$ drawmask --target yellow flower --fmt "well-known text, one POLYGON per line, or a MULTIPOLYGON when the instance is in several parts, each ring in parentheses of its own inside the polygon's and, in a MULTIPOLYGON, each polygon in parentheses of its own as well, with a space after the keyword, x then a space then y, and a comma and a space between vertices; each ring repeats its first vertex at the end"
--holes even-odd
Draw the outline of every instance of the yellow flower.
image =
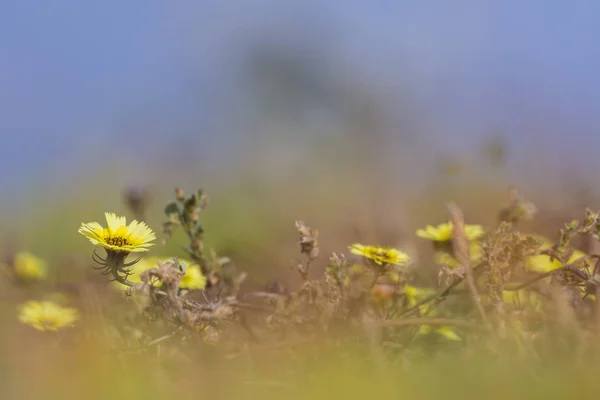
POLYGON ((348 247, 353 254, 360 255, 366 258, 374 261, 377 265, 390 264, 401 265, 409 261, 410 257, 405 253, 393 248, 389 248, 374 246, 367 246, 360 244, 354 244, 348 247))
MULTIPOLYGON (((141 274, 145 271, 157 267, 157 262, 160 260, 152 256, 151 258, 143 258, 128 268, 127 280, 133 283, 141 283, 141 274)), ((127 286, 117 281, 112 281, 111 283, 115 288, 122 289, 127 289, 127 286)), ((155 279, 154 279, 149 283, 154 287, 161 287, 161 282, 155 279)))
MULTIPOLYGON (((525 265, 528 270, 542 273, 551 271, 560 267, 563 265, 561 262, 555 259, 554 261, 550 261, 550 257, 546 255, 538 255, 532 256, 527 258, 525 265)), ((542 236, 538 235, 528 235, 539 241, 542 241, 543 243, 540 249, 543 250, 550 248, 554 243, 548 239, 542 236)), ((567 262, 570 263, 585 255, 585 253, 575 250, 572 256, 567 262)))
MULTIPOLYGON (((453 227, 452 221, 438 225, 437 227, 429 225, 424 229, 417 230, 416 235, 422 238, 428 239, 433 241, 442 242, 448 241, 452 239, 453 227)), ((465 225, 464 228, 467 239, 472 240, 479 238, 485 233, 481 225, 465 225)))
MULTIPOLYGON (((187 264, 186 271, 180 282, 180 288, 191 290, 197 289, 201 290, 205 288, 207 282, 207 278, 201 272, 200 266, 184 259, 179 258, 179 262, 187 264)), ((164 259, 155 257, 149 257, 147 258, 143 258, 129 269, 130 274, 127 279, 134 283, 141 283, 141 274, 145 271, 157 267, 159 262, 164 264, 171 259, 169 258, 164 259)), ((160 287, 162 283, 158 279, 154 279, 149 283, 154 287, 160 287)), ((125 289, 128 287, 116 281, 112 281, 115 288, 125 289)))
POLYGON ((14 266, 14 272, 19 278, 25 281, 41 280, 45 278, 47 273, 47 265, 45 261, 28 252, 20 252, 15 255, 14 266))
POLYGON ((29 301, 19 307, 19 321, 23 323, 31 326, 40 331, 56 331, 62 328, 73 326, 78 317, 77 310, 70 308, 62 307, 55 303, 50 301, 29 301))
POLYGON ((207 279, 202 273, 199 265, 191 265, 188 263, 186 263, 187 267, 185 274, 180 282, 180 288, 191 290, 197 289, 200 290, 204 289, 206 287, 207 279))
POLYGON ((97 222, 82 223, 78 231, 80 233, 88 238, 92 244, 101 246, 108 251, 121 253, 140 252, 148 251, 148 247, 153 246, 150 242, 156 239, 154 232, 143 222, 139 222, 135 219, 127 226, 125 217, 118 217, 113 213, 105 213, 108 228, 104 228, 97 222))

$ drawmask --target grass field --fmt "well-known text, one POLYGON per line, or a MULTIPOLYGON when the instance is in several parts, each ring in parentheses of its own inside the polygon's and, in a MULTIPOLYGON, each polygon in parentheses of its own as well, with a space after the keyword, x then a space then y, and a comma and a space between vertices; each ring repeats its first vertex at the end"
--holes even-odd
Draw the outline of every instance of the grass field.
MULTIPOLYGON (((557 212, 523 198, 496 183, 480 180, 428 189, 428 202, 400 195, 404 212, 364 216, 381 205, 390 211, 392 202, 358 194, 344 203, 339 198, 352 192, 352 179, 307 194, 306 187, 288 188, 285 195, 247 184, 221 190, 209 201, 205 192, 155 191, 151 202, 144 191, 93 203, 71 194, 71 200, 46 213, 30 207, 31 216, 4 245, 0 342, 3 397, 8 399, 155 398, 452 398, 596 398, 600 343, 600 317, 596 304, 596 248, 600 219, 595 212, 567 204, 557 212), (118 216, 104 218, 105 208, 112 206, 118 216), (293 210, 302 210, 306 221, 297 221, 293 210), (149 225, 130 224, 135 217, 149 225)), ((87 192, 88 198, 100 198, 105 191, 87 192)))

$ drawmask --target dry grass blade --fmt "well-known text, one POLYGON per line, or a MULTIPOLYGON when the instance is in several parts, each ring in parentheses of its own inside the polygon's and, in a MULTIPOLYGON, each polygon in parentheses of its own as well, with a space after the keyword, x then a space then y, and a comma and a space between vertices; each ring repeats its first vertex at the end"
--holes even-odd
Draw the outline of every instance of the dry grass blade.
POLYGON ((463 267, 465 271, 465 275, 470 292, 474 303, 481 317, 483 322, 488 329, 493 333, 493 329, 482 305, 480 299, 475 282, 470 264, 469 255, 469 242, 464 227, 464 218, 462 212, 457 205, 451 203, 447 206, 450 214, 450 219, 453 225, 452 240, 453 253, 455 258, 463 267))

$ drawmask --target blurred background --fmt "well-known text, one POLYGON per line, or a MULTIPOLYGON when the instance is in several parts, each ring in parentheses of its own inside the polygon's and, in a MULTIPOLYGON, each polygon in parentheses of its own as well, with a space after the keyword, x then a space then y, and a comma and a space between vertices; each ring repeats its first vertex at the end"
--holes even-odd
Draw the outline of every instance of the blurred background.
MULTIPOLYGON (((205 215, 208 243, 249 268, 284 267, 295 254, 294 218, 319 228, 325 251, 343 251, 348 243, 358 241, 410 247, 416 227, 446 220, 444 204, 453 199, 464 209, 468 223, 494 224, 496 210, 507 201, 508 188, 513 185, 537 204, 543 218, 533 223, 532 230, 557 229, 566 219, 582 216, 584 207, 597 208, 597 182, 600 106, 599 2, 461 0, 346 2, 246 0, 242 2, 130 0, 27 2, 8 0, 0 2, 0 184, 3 188, 0 215, 5 247, 23 248, 56 260, 68 253, 89 257, 89 245, 76 231, 82 221, 102 220, 106 210, 131 216, 123 202, 123 192, 133 187, 147 190, 147 220, 156 231, 162 219, 162 208, 177 186, 191 192, 202 186, 212 198, 205 215)), ((177 252, 181 241, 155 252, 177 252)))

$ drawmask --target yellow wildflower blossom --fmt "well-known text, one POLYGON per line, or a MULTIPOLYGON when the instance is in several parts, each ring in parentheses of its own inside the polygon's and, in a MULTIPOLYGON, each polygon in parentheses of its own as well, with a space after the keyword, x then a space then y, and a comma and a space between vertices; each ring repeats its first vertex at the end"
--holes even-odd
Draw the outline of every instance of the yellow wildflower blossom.
MULTIPOLYGON (((143 258, 128 268, 127 280, 133 283, 141 283, 141 274, 145 271, 157 267, 157 258, 151 257, 153 258, 143 258)), ((117 281, 112 281, 111 284, 116 288, 123 289, 127 289, 128 286, 117 281)), ((154 287, 161 287, 161 282, 154 278, 149 284, 154 287)))
POLYGON ((199 265, 193 265, 187 264, 188 266, 185 273, 180 282, 180 288, 191 290, 198 289, 196 290, 201 290, 206 287, 207 279, 202 273, 199 265))
POLYGON ((45 278, 47 273, 47 265, 45 261, 28 252, 20 252, 15 255, 14 264, 14 272, 18 278, 24 281, 30 281, 41 280, 45 278))
POLYGON ((144 252, 149 250, 148 247, 153 246, 150 242, 156 239, 154 232, 145 223, 134 220, 127 226, 125 217, 118 217, 113 213, 105 213, 108 228, 104 228, 97 222, 82 223, 78 231, 80 233, 88 238, 92 244, 100 246, 104 248, 109 252, 125 253, 136 252, 144 252))
POLYGON ((64 307, 50 301, 29 301, 19 307, 19 321, 41 331, 56 331, 63 328, 73 326, 78 317, 76 309, 64 307))
MULTIPOLYGON (((423 238, 438 242, 445 242, 452 239, 453 230, 453 226, 452 222, 448 222, 439 225, 436 227, 429 225, 424 229, 417 230, 416 235, 423 238)), ((485 233, 481 225, 465 225, 464 228, 467 239, 472 240, 480 238, 485 233)))
MULTIPOLYGON (((550 257, 546 255, 538 255, 532 256, 527 258, 525 265, 528 270, 542 273, 550 271, 558 268, 564 265, 558 260, 550 261, 550 257)), ((548 249, 554 245, 552 241, 545 237, 538 235, 528 235, 539 241, 544 242, 540 248, 542 250, 548 249)), ((585 255, 582 251, 575 250, 572 256, 568 261, 570 263, 585 255)))
POLYGON ((409 261, 410 257, 405 253, 393 248, 374 246, 367 246, 360 244, 354 244, 348 247, 353 254, 359 255, 371 260, 379 265, 389 265, 387 264, 401 265, 409 261))
MULTIPOLYGON (((180 282, 180 288, 191 290, 197 289, 201 290, 206 287, 207 279, 202 273, 199 265, 191 263, 190 261, 183 259, 179 259, 180 263, 185 263, 187 267, 185 273, 180 282)), ((132 266, 129 270, 128 280, 134 283, 141 283, 141 274, 145 271, 157 267, 159 262, 164 264, 171 259, 169 258, 164 259, 155 257, 149 257, 147 258, 143 258, 136 264, 132 266)), ((150 282, 152 287, 160 287, 162 283, 158 279, 154 279, 150 282)), ((127 289, 127 286, 114 280, 113 284, 115 288, 127 289)))

